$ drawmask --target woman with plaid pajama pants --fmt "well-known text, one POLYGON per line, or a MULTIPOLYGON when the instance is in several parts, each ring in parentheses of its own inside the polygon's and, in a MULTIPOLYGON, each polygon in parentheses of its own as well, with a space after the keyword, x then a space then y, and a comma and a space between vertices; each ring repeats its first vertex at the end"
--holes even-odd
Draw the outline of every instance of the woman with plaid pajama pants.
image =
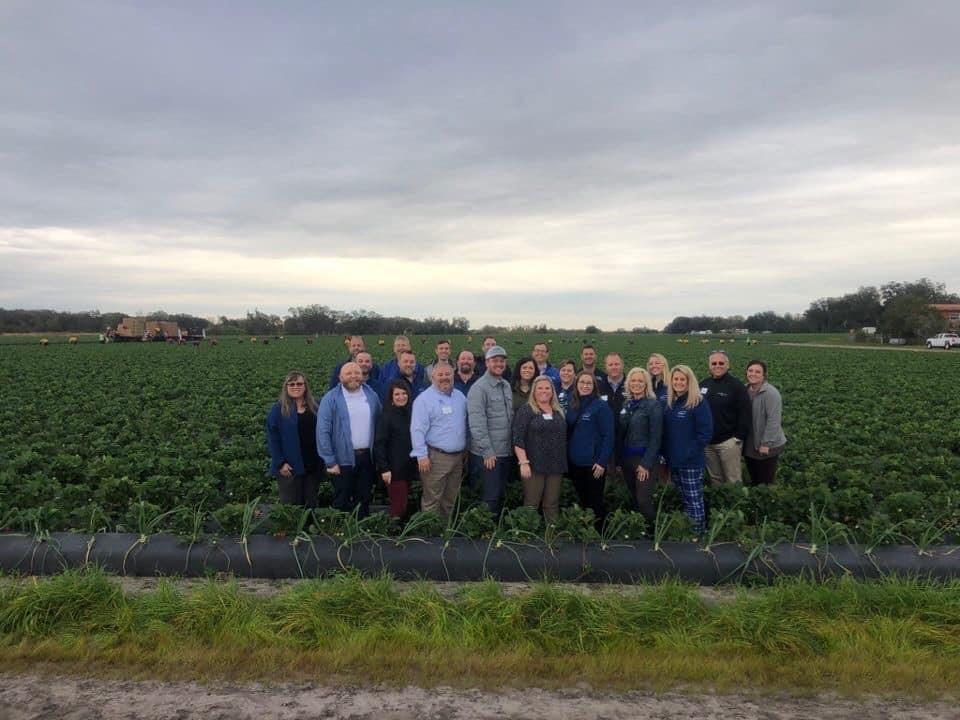
POLYGON ((705 530, 707 522, 703 489, 703 476, 705 464, 704 449, 711 439, 713 432, 713 418, 708 403, 702 400, 697 379, 691 369, 685 365, 677 365, 671 372, 664 418, 664 436, 663 451, 670 469, 672 481, 681 494, 684 508, 693 523, 695 532, 699 535, 705 530))

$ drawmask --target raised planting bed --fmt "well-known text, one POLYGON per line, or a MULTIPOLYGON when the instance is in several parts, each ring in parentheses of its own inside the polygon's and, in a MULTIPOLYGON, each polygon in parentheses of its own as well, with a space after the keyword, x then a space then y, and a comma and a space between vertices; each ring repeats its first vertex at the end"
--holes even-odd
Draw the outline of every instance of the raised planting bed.
POLYGON ((960 546, 868 546, 844 544, 821 546, 798 543, 779 543, 746 548, 733 543, 719 543, 709 546, 691 542, 560 542, 423 538, 344 539, 327 537, 252 535, 245 539, 207 537, 193 542, 168 534, 99 533, 95 535, 56 533, 41 538, 20 534, 0 534, 0 572, 50 576, 66 569, 96 566, 120 575, 201 577, 222 573, 261 578, 316 578, 350 570, 371 577, 386 574, 402 580, 477 581, 489 578, 509 582, 543 580, 598 583, 648 583, 670 578, 706 585, 746 581, 771 581, 779 577, 803 577, 815 580, 847 576, 858 578, 909 576, 943 580, 960 577, 960 546))

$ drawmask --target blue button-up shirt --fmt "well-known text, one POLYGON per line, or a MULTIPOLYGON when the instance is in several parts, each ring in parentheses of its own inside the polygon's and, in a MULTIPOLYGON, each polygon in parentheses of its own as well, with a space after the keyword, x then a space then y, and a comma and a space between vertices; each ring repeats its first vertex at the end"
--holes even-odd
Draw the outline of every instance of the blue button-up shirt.
POLYGON ((411 417, 411 440, 412 446, 411 457, 417 458, 428 457, 428 445, 448 453, 461 452, 465 450, 467 441, 467 400, 463 393, 454 388, 448 396, 432 386, 419 394, 413 403, 411 417))

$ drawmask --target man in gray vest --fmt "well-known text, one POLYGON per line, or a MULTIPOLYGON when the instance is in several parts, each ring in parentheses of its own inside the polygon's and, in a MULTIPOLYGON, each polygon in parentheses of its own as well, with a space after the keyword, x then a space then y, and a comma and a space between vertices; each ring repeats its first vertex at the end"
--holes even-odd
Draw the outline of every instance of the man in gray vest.
POLYGON ((506 351, 498 344, 487 349, 485 356, 486 371, 470 388, 467 400, 470 441, 470 451, 480 466, 483 501, 494 515, 499 515, 502 505, 510 472, 512 451, 511 426, 513 416, 512 389, 503 376, 506 368, 506 351))

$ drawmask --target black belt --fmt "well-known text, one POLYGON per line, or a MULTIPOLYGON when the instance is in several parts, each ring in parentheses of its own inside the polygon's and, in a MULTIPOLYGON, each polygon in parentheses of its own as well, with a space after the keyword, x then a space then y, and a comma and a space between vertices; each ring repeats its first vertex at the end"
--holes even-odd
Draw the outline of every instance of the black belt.
POLYGON ((464 450, 449 452, 433 446, 428 446, 428 450, 436 452, 441 454, 448 455, 459 455, 463 454, 464 450))
POLYGON ((359 449, 355 449, 354 451, 355 455, 360 455, 369 454, 369 448, 361 448, 359 449))

